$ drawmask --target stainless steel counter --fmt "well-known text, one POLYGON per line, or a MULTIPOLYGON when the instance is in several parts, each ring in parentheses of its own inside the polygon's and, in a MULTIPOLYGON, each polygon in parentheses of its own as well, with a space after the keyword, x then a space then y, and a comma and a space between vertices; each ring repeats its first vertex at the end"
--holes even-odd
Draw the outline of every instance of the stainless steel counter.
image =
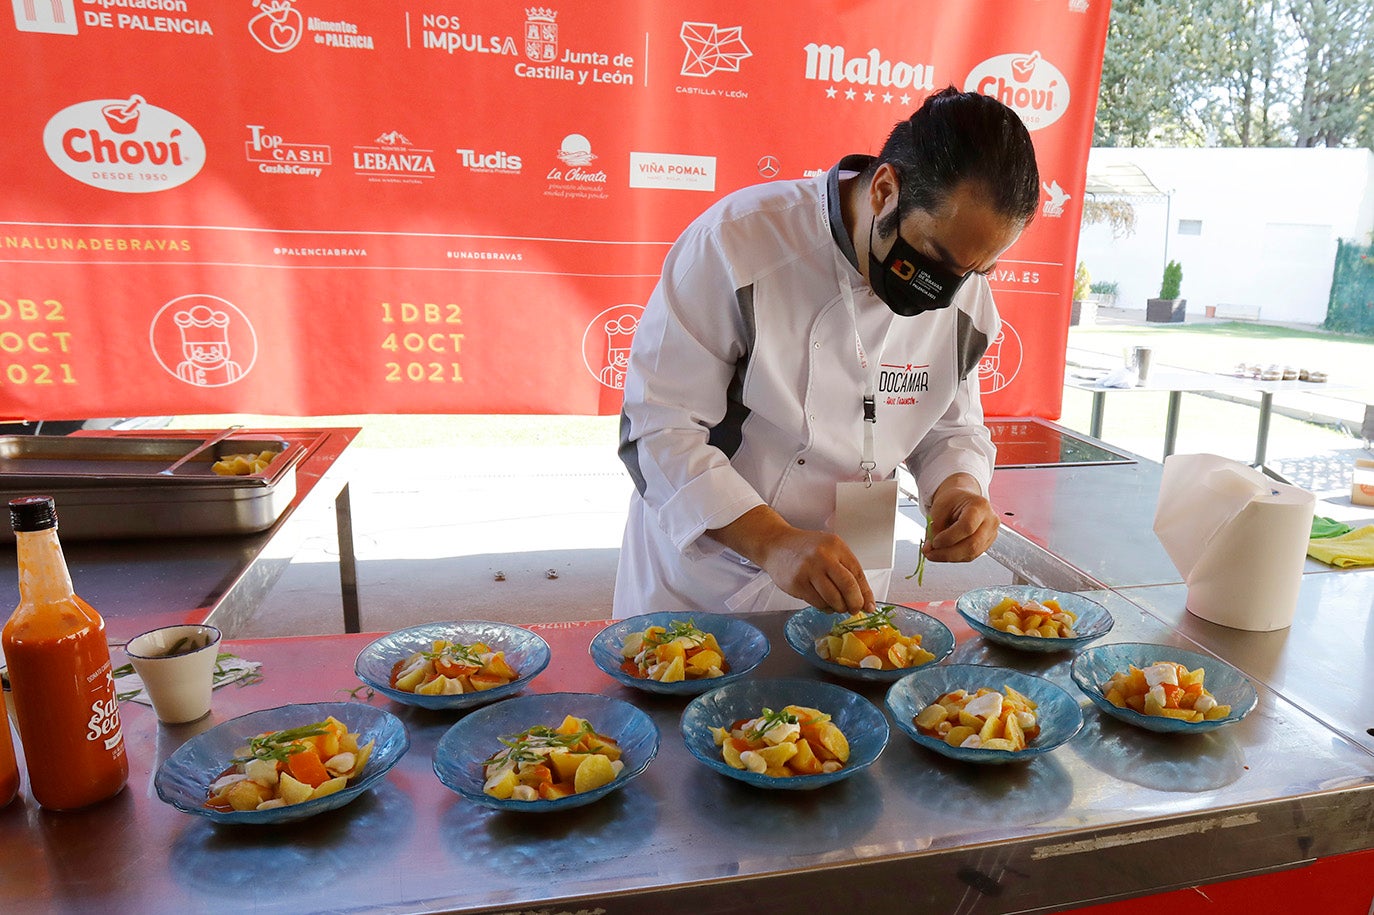
MULTIPOLYGON (((123 711, 132 769, 130 787, 105 805, 60 816, 39 811, 25 794, 0 815, 0 897, 12 911, 172 912, 246 910, 269 912, 339 911, 569 913, 812 911, 819 899, 856 911, 1013 912, 1053 909, 1299 865, 1319 857, 1374 847, 1374 755, 1324 724, 1321 683, 1367 670, 1339 671, 1306 651, 1371 632, 1370 601, 1354 600, 1344 629, 1314 629, 1309 640, 1283 646, 1258 680, 1259 706, 1243 722, 1207 735, 1155 735, 1104 718, 1083 698, 1086 726, 1069 744, 1024 765, 977 767, 958 764, 917 747, 898 731, 874 767, 829 788, 807 793, 759 791, 714 774, 688 755, 677 729, 684 700, 657 698, 620 687, 593 667, 585 647, 602 623, 536 625, 553 649, 553 660, 532 690, 596 691, 631 699, 651 714, 662 732, 662 750, 641 778, 596 804, 554 816, 502 814, 475 807, 441 785, 431 768, 432 749, 457 716, 391 705, 410 731, 412 748, 380 786, 339 811, 278 829, 221 828, 158 802, 150 784, 157 765, 190 735, 240 713, 296 701, 338 700, 356 685, 351 663, 369 635, 233 642, 227 648, 264 664, 261 683, 217 690, 213 715, 196 725, 161 728, 146 707, 125 704, 123 711), (1282 696, 1264 683, 1290 689, 1306 674, 1313 688, 1282 696)), ((982 642, 945 603, 929 607, 954 630, 959 642, 953 660, 1004 664, 1049 677, 1075 693, 1067 675, 1070 656, 1021 655, 982 642)), ((1116 594, 1098 594, 1117 618, 1109 640, 1190 644, 1183 634, 1116 594)), ((774 648, 756 676, 818 676, 780 638, 785 613, 757 617, 774 648)), ((1212 649, 1245 661, 1245 640, 1208 633, 1212 649)), ((882 689, 859 689, 880 704, 882 689)))
POLYGON ((1222 626, 1192 615, 1186 609, 1186 589, 1183 585, 1124 589, 1118 593, 1150 612, 1178 632, 1218 654, 1305 709, 1350 740, 1374 752, 1374 569, 1362 569, 1327 575, 1304 575, 1293 626, 1270 632, 1249 632, 1222 626))
MULTIPOLYGON (((1023 580, 1063 590, 1079 590, 1177 584, 1183 579, 1152 530, 1163 469, 1162 464, 1141 458, 1131 463, 1073 464, 1060 466, 998 468, 993 475, 990 498, 1003 526, 989 554, 1023 580)), ((1329 515, 1356 526, 1373 522, 1374 508, 1352 505, 1346 500, 1318 503, 1318 514, 1329 515)), ((1304 565, 1304 575, 1345 572, 1309 558, 1304 565)), ((923 527, 919 506, 907 505, 901 509, 923 527)), ((1059 426, 1036 420, 1057 430, 1059 426)))
MULTIPOLYGON (((295 512, 337 503, 340 543, 341 580, 345 617, 351 600, 355 632, 357 628, 357 597, 346 479, 337 463, 359 430, 355 428, 271 430, 273 434, 307 449, 296 469, 296 496, 271 528, 255 534, 193 537, 63 541, 63 549, 79 593, 103 614, 110 640, 120 643, 155 626, 207 621, 220 627, 230 637, 251 615, 300 548, 301 538, 289 521, 295 512)), ((0 545, 0 606, 11 608, 18 603, 17 573, 13 544, 0 545)), ((166 430, 118 434, 122 436, 168 437, 166 430)))

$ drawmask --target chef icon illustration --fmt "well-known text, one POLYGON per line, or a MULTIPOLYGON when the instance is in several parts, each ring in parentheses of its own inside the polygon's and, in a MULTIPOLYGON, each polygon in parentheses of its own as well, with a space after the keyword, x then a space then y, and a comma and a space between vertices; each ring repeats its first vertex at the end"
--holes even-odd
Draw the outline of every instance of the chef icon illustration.
POLYGON ((631 343, 639 321, 636 316, 628 314, 606 321, 604 327, 607 337, 607 349, 606 362, 599 374, 599 380, 603 384, 616 389, 623 389, 629 360, 631 343))
MULTIPOLYGON (((994 392, 1006 386, 1007 380, 1000 367, 1000 353, 991 346, 978 366, 978 372, 981 384, 981 390, 988 392, 994 392)), ((993 344, 1002 342, 1000 334, 993 344)))
POLYGON ((232 383, 242 377, 244 372, 240 364, 232 359, 229 337, 230 317, 228 313, 203 305, 196 305, 188 309, 175 312, 173 320, 180 334, 183 359, 176 367, 175 373, 179 379, 197 386, 212 387, 232 383))
POLYGON ((1020 373, 1025 357, 1024 350, 1019 333, 1011 323, 1004 320, 1000 328, 977 367, 981 393, 987 395, 1005 388, 1014 382, 1020 373))

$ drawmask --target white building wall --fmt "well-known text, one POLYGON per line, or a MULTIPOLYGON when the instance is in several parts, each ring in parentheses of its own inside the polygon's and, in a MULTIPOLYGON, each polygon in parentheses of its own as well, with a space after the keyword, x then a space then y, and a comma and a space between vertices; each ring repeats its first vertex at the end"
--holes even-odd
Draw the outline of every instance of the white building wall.
POLYGON ((1118 240, 1105 225, 1082 228, 1077 260, 1086 263, 1093 280, 1118 282, 1118 306, 1144 310, 1147 298, 1158 297, 1164 265, 1172 258, 1183 266, 1182 292, 1189 316, 1201 316, 1206 306, 1216 306, 1219 314, 1271 321, 1318 324, 1325 320, 1337 239, 1368 240, 1374 227, 1374 153, 1367 149, 1207 149, 1095 148, 1090 151, 1089 174, 1108 163, 1133 163, 1166 195, 1155 198, 1129 198, 1136 211, 1136 231, 1118 240), (1180 221, 1200 221, 1200 234, 1179 234, 1180 221))

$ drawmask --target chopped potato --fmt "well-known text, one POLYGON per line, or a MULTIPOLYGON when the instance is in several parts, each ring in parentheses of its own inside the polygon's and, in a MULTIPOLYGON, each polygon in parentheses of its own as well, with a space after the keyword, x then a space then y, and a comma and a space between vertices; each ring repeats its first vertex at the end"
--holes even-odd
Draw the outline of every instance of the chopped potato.
POLYGON ((1005 597, 988 610, 988 624, 993 628, 1011 634, 1042 638, 1072 638, 1077 636, 1075 629, 1076 615, 1062 608, 1058 600, 1051 598, 1042 602, 1033 600, 1021 602, 1011 597, 1005 597))
POLYGON ((241 476, 262 473, 279 452, 269 450, 258 453, 236 454, 226 455, 214 463, 211 468, 214 473, 224 476, 241 476))
POLYGON ((817 638, 813 644, 819 657, 847 667, 883 670, 896 670, 919 666, 934 660, 934 654, 921 647, 921 634, 905 635, 893 624, 892 614, 897 609, 889 604, 870 614, 857 613, 835 624, 828 633, 817 638))
POLYGON ((1190 671, 1184 665, 1166 661, 1157 661, 1143 669, 1133 665, 1126 671, 1117 673, 1106 683, 1102 684, 1102 692, 1107 701, 1119 708, 1128 708, 1143 714, 1159 717, 1168 717, 1193 723, 1224 718, 1231 713, 1231 705, 1219 703, 1204 687, 1205 671, 1201 667, 1190 671))
POLYGON ((365 770, 374 742, 358 746, 358 733, 349 732, 346 725, 331 716, 324 721, 284 730, 257 735, 241 748, 229 767, 208 787, 206 807, 223 811, 268 809, 295 804, 341 791, 350 780, 359 776, 365 770))
POLYGON ((1040 733, 1036 703, 1009 686, 1004 686, 1003 693, 981 686, 973 694, 962 688, 945 694, 926 706, 913 717, 919 733, 944 741, 951 747, 993 749, 1021 751, 1040 733))
POLYGON ((665 683, 722 677, 730 669, 721 647, 713 634, 699 629, 691 618, 685 621, 671 620, 669 626, 651 626, 644 630, 627 635, 621 647, 621 670, 631 676, 665 683))
POLYGON ((613 738, 597 733, 588 720, 569 715, 555 728, 537 726, 522 733, 502 738, 504 748, 483 763, 484 793, 502 800, 554 800, 594 790, 612 782, 624 769, 620 748, 613 738))
POLYGON ((712 733, 726 763, 733 768, 781 778, 837 771, 849 760, 849 741, 829 715, 812 708, 791 705, 778 712, 765 708, 759 717, 735 722, 729 727, 712 728, 712 733))
POLYGON ((504 651, 497 651, 481 642, 469 645, 446 639, 433 640, 429 649, 414 652, 394 664, 391 673, 391 686, 396 689, 421 695, 457 695, 487 690, 510 683, 519 678, 519 674, 506 659, 504 651))

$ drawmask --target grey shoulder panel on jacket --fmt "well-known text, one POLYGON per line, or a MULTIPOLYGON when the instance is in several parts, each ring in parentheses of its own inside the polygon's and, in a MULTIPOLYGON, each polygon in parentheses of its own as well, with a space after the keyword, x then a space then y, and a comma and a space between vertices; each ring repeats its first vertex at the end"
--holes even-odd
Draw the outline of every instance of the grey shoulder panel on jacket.
MULTIPOLYGON (((725 394, 726 402, 723 418, 708 433, 708 444, 718 448, 729 458, 733 456, 742 443, 742 428, 750 413, 743 401, 744 379, 756 341, 756 318, 754 306, 754 289, 751 284, 735 291, 744 330, 744 353, 736 364, 734 373, 725 394)), ((647 483, 640 464, 637 439, 632 436, 631 421, 623 407, 620 416, 618 453, 638 492, 643 496, 647 483)))
POLYGON ((975 371, 978 364, 987 351, 990 344, 986 334, 975 325, 972 318, 961 309, 957 314, 956 337, 956 357, 960 380, 968 378, 970 373, 975 371))

